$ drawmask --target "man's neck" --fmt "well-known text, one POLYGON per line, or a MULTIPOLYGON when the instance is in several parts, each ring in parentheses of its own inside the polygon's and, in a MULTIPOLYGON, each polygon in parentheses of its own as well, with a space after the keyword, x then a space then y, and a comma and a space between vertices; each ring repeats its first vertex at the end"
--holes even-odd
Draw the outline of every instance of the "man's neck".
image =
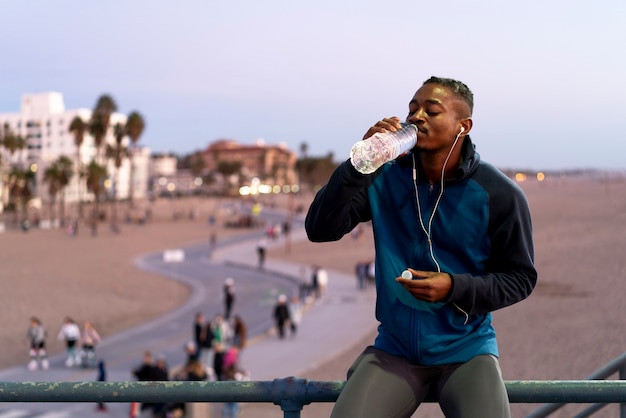
POLYGON ((441 180, 443 167, 445 162, 445 169, 444 178, 447 179, 453 178, 456 170, 460 162, 460 156, 457 152, 453 152, 446 164, 447 153, 443 154, 440 153, 436 154, 430 154, 422 153, 420 156, 420 160, 423 171, 429 183, 432 184, 439 183, 441 180))

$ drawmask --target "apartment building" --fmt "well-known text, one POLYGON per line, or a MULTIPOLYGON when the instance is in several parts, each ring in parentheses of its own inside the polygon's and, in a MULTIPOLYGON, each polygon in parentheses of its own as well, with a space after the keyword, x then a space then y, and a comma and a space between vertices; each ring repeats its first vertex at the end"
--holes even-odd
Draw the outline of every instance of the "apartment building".
MULTIPOLYGON (((0 147, 1 166, 0 170, 5 170, 9 167, 18 167, 22 169, 30 169, 36 173, 35 195, 42 204, 50 200, 47 185, 42 181, 46 168, 61 156, 66 156, 74 162, 74 170, 78 169, 75 163, 78 157, 82 165, 88 165, 95 157, 97 152, 93 136, 86 133, 80 149, 76 146, 74 137, 69 130, 70 122, 77 116, 87 123, 91 117, 91 110, 85 108, 69 110, 65 108, 63 94, 56 92, 44 92, 46 93, 24 94, 21 99, 21 106, 19 112, 11 113, 0 113, 0 129, 7 125, 11 131, 26 140, 26 147, 11 154, 5 147, 0 147)), ((112 161, 106 163, 109 177, 105 183, 111 196, 115 195, 119 199, 127 198, 129 194, 130 165, 129 160, 125 160, 117 173, 112 161)), ((139 148, 133 157, 134 171, 134 197, 141 198, 146 196, 148 180, 148 165, 150 157, 150 150, 146 148, 139 148)), ((93 196, 87 191, 85 185, 79 186, 78 176, 74 175, 71 182, 66 189, 64 197, 67 203, 93 200, 93 196)), ((105 144, 114 144, 113 127, 118 123, 125 124, 127 116, 120 113, 112 113, 110 120, 110 125, 105 140, 105 144)), ((0 184, 0 213, 7 203, 8 195, 5 185, 0 184)), ((125 137, 123 145, 128 147, 129 139, 125 137)), ((4 176, 0 176, 1 183, 4 176)))

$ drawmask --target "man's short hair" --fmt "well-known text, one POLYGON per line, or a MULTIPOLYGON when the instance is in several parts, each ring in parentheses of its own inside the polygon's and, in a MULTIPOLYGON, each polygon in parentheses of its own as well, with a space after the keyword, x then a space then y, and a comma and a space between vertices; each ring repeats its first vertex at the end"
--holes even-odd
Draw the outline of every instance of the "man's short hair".
POLYGON ((445 78, 432 76, 422 84, 424 85, 429 84, 437 84, 447 88, 453 92, 456 96, 469 106, 470 116, 473 112, 473 94, 467 85, 459 81, 449 78, 445 78))

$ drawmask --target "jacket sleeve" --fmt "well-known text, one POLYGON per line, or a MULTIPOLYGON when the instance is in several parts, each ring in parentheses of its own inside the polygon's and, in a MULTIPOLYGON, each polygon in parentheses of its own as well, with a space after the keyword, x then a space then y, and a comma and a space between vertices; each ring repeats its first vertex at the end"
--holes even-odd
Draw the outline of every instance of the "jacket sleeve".
POLYGON ((338 166, 327 183, 316 195, 308 211, 305 221, 305 228, 310 241, 317 242, 337 241, 352 230, 358 223, 370 220, 371 216, 367 194, 367 189, 376 176, 378 172, 368 175, 364 175, 356 171, 348 159, 338 166))
POLYGON ((489 230, 491 254, 485 265, 485 274, 478 276, 467 274, 451 274, 453 286, 447 302, 454 303, 468 314, 484 314, 514 304, 528 297, 536 285, 537 273, 534 264, 534 253, 530 212, 526 198, 521 190, 517 186, 491 197, 490 208, 490 225, 489 230))

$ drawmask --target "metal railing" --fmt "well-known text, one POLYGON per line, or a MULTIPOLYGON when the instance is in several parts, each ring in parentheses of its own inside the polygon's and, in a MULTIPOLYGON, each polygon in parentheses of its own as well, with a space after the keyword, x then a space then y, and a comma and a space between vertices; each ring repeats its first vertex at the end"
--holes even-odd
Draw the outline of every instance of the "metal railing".
MULTIPOLYGON (((269 381, 259 381, 183 382, 179 381, 157 382, 0 382, 0 402, 92 402, 115 403, 146 402, 150 403, 231 402, 271 403, 280 406, 285 418, 299 418, 303 407, 313 402, 335 402, 345 383, 344 381, 314 381, 291 377, 269 381)), ((505 381, 511 403, 595 403, 600 404, 621 403, 621 417, 626 417, 626 380, 572 380, 570 381, 505 381)))
MULTIPOLYGON (((591 374, 585 378, 588 381, 592 381, 604 379, 618 372, 618 377, 621 381, 626 379, 626 352, 621 355, 591 374)), ((553 403, 545 405, 525 417, 527 418, 544 418, 564 406, 567 402, 562 402, 558 403, 553 403)), ((590 416, 607 405, 606 403, 597 402, 578 414, 577 414, 575 418, 582 418, 590 416)), ((620 418, 626 418, 626 404, 622 401, 620 408, 620 418)))

